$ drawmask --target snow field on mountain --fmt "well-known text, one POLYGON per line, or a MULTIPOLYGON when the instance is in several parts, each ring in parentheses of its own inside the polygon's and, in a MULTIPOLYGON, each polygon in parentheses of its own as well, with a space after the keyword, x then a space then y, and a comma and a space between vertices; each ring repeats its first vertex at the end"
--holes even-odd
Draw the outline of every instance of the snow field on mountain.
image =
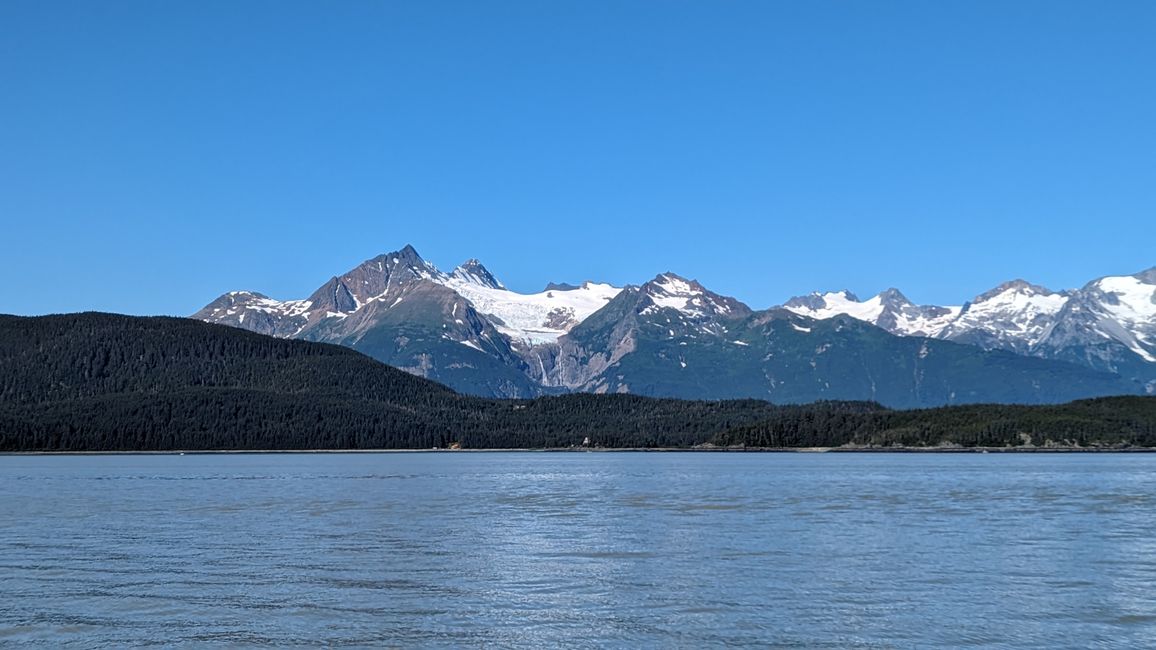
POLYGON ((573 327, 604 306, 622 290, 611 285, 587 282, 577 289, 567 291, 552 290, 534 294, 521 294, 505 289, 496 289, 455 276, 445 281, 445 285, 456 291, 472 304, 477 311, 502 321, 497 328, 512 339, 530 345, 553 342, 573 327))

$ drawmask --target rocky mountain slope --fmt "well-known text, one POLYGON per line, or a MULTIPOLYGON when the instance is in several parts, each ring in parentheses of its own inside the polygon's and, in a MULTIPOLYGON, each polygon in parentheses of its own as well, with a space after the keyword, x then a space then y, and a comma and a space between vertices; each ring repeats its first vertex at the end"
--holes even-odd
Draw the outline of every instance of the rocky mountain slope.
POLYGON ((862 302, 847 291, 792 299, 782 308, 757 312, 736 299, 716 294, 694 281, 666 272, 641 285, 623 288, 589 282, 579 285, 553 284, 535 295, 510 291, 476 259, 444 274, 409 247, 376 257, 325 283, 307 299, 278 301, 254 292, 229 292, 211 303, 193 317, 277 336, 336 343, 468 393, 508 398, 563 392, 615 392, 686 398, 752 397, 780 402, 805 402, 820 399, 866 399, 900 407, 987 401, 1036 403, 1143 391, 1152 317, 1138 305, 1145 281, 1137 275, 1132 283, 1113 278, 1081 293, 1055 293, 1021 282, 1009 283, 959 307, 917 306, 893 289, 862 302), (1063 319, 1065 329, 1057 327, 1065 310, 1078 312, 1063 319), (1055 346, 1046 354, 1038 353, 1046 343, 1055 346))
POLYGON ((784 404, 826 400, 863 399, 898 407, 980 402, 1059 402, 1081 395, 1104 395, 1137 392, 1136 385, 1111 374, 1092 372, 1077 366, 937 340, 897 336, 848 316, 817 320, 781 308, 758 312, 667 273, 638 288, 627 288, 603 311, 595 314, 553 345, 536 348, 544 374, 534 376, 547 385, 580 391, 633 393, 680 398, 719 399, 757 397, 784 404))
POLYGON ((960 306, 915 306, 894 288, 862 302, 847 292, 815 294, 791 299, 783 307, 793 312, 822 320, 842 314, 870 323, 899 336, 924 336, 973 345, 989 350, 1005 350, 1028 356, 1067 361, 1118 374, 1145 384, 1150 392, 1156 392, 1156 267, 1133 275, 1100 277, 1079 289, 1058 292, 1020 280, 1005 283, 960 306))
POLYGON ((276 301, 256 292, 240 291, 225 294, 192 316, 196 319, 233 326, 280 337, 335 343, 351 347, 379 360, 469 393, 506 397, 530 397, 547 392, 527 375, 522 352, 537 343, 552 341, 605 304, 619 290, 611 286, 588 283, 573 289, 557 289, 527 296, 509 291, 477 260, 470 260, 446 275, 420 256, 411 245, 366 261, 346 273, 330 279, 304 300, 276 301))

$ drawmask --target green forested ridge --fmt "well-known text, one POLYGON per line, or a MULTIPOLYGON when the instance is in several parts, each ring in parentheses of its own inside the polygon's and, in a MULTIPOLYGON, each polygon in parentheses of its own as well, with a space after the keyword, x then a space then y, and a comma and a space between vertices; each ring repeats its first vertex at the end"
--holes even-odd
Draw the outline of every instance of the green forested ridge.
POLYGON ((878 409, 849 413, 839 406, 816 405, 802 413, 783 412, 755 424, 736 426, 712 438, 713 444, 763 447, 830 446, 854 445, 878 447, 902 446, 907 447, 935 446, 947 444, 968 447, 1041 446, 1078 446, 1082 447, 1125 446, 1156 447, 1156 397, 1122 396, 1075 401, 1060 405, 971 405, 902 411, 878 409))
POLYGON ((441 385, 394 369, 345 347, 269 337, 229 327, 176 318, 144 318, 90 313, 30 318, 0 316, 0 450, 306 449, 311 448, 426 448, 458 442, 467 447, 534 447, 579 445, 587 435, 601 445, 683 446, 697 443, 732 425, 753 422, 773 414, 777 408, 762 401, 686 402, 626 396, 577 395, 535 400, 504 401, 459 395, 441 385))
POLYGON ((953 442, 964 445, 1021 444, 1024 432, 1036 442, 1069 440, 1082 445, 1127 443, 1156 446, 1156 398, 1136 397, 1089 400, 1066 405, 1029 407, 973 406, 915 411, 891 411, 869 402, 830 402, 804 406, 775 406, 758 400, 684 401, 633 396, 577 394, 531 400, 493 400, 460 395, 439 384, 410 375, 343 347, 270 337, 187 319, 89 313, 29 318, 0 315, 0 451, 81 450, 426 448, 460 442, 465 448, 563 447, 580 444, 585 437, 606 447, 678 447, 704 443, 756 446, 837 446, 845 443, 913 446, 953 442))

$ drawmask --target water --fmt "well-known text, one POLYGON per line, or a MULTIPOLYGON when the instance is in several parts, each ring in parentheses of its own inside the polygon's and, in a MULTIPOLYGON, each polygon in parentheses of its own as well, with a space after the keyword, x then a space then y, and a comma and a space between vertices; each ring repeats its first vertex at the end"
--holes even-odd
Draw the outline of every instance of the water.
POLYGON ((364 454, 0 457, 0 645, 112 647, 151 645, 489 647, 615 646, 636 647, 1155 647, 1156 639, 1156 455, 1044 455, 597 453, 441 453, 433 454, 364 454))

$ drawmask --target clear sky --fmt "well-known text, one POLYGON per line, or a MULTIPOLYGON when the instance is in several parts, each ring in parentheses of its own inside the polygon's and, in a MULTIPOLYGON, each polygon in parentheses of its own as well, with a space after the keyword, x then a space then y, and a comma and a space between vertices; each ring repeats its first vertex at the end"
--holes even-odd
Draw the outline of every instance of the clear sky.
POLYGON ((919 302, 956 303, 1015 276, 1059 288, 1156 265, 1156 2, 975 1, 529 2, 49 1, 3 0, 0 8, 0 312, 27 314, 89 310, 187 315, 226 290, 252 289, 280 298, 298 298, 364 259, 411 244, 443 269, 476 256, 514 290, 538 290, 548 281, 638 283, 670 269, 761 309, 810 290, 849 288, 864 297, 894 285, 919 302))

